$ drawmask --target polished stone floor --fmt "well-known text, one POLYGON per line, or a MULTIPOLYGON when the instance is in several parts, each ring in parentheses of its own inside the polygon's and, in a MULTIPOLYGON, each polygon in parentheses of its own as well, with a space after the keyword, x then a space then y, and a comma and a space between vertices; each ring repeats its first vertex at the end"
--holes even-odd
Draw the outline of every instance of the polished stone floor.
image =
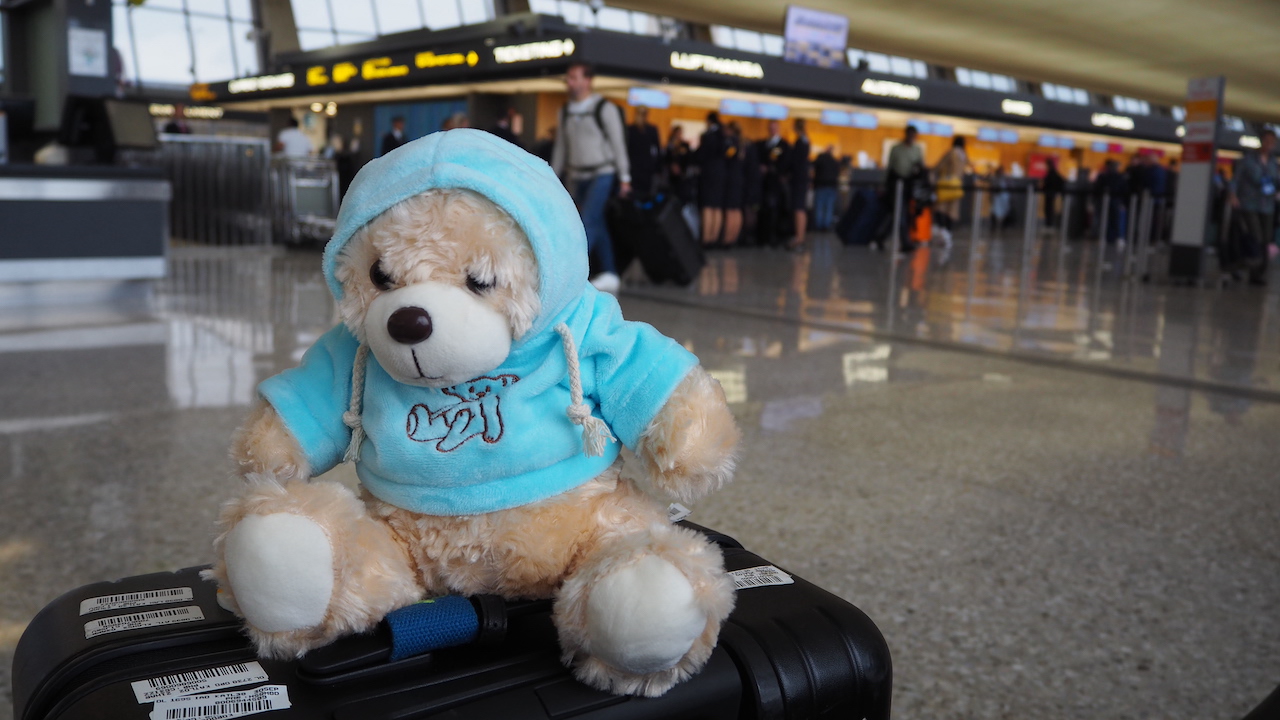
MULTIPOLYGON (((746 438, 737 482, 694 507, 693 520, 726 531, 779 565, 829 588, 864 609, 884 631, 894 655, 896 718, 1239 718, 1280 682, 1280 376, 1277 291, 1245 287, 1178 288, 1126 280, 1120 262, 1098 268, 1095 245, 1060 247, 1047 238, 1024 249, 1021 237, 963 243, 898 260, 818 236, 807 254, 748 249, 715 253, 701 279, 689 290, 631 284, 621 300, 628 318, 651 323, 691 348, 723 384, 746 438)), ((0 719, 11 713, 8 681, 13 647, 31 616, 56 595, 83 583, 205 562, 217 505, 236 489, 225 450, 261 379, 292 364, 332 321, 332 305, 320 276, 318 253, 176 250, 168 279, 84 305, 0 307, 0 719)))

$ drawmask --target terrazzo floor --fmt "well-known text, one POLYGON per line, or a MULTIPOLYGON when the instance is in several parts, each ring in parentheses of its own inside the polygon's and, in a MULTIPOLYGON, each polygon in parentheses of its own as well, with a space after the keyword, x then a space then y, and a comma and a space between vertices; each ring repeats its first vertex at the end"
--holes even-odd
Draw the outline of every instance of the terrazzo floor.
MULTIPOLYGON (((621 298, 626 317, 651 323, 692 349, 723 384, 744 433, 744 454, 735 483, 694 506, 692 520, 727 532, 761 555, 857 604, 881 627, 893 652, 895 718, 1240 718, 1280 682, 1280 400, 1269 389, 1279 370, 1274 293, 1251 288, 1193 289, 1131 283, 1109 272, 1096 284, 1087 246, 1044 252, 1047 274, 995 268, 994 257, 1021 253, 1016 240, 986 241, 973 252, 991 271, 969 280, 969 248, 959 243, 945 264, 934 256, 901 261, 820 240, 800 255, 745 249, 715 254, 701 281, 689 290, 634 286, 621 298)), ((261 379, 291 365, 330 322, 332 312, 315 253, 175 252, 169 277, 146 292, 86 307, 0 309, 0 720, 11 715, 9 672, 14 645, 31 616, 58 594, 88 582, 208 562, 211 525, 220 502, 236 490, 225 450, 261 379)))

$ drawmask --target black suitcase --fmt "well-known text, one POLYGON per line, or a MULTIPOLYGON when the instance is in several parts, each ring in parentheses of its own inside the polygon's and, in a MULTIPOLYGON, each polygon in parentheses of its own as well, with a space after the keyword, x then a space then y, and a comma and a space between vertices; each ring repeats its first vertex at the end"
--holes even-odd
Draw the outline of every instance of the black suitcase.
POLYGON ((863 189, 853 192, 848 206, 837 221, 836 232, 844 245, 866 245, 871 244, 880 221, 880 202, 874 189, 863 189))
POLYGON ((88 585, 54 600, 33 619, 18 644, 13 665, 14 716, 16 720, 75 720, 100 719, 209 720, 266 713, 268 719, 331 718, 338 720, 411 720, 417 718, 487 718, 590 719, 889 718, 892 664, 884 638, 868 617, 852 605, 746 551, 733 540, 698 527, 719 543, 739 587, 736 608, 723 626, 718 646, 703 671, 657 698, 616 697, 579 684, 561 664, 548 601, 505 603, 493 597, 472 600, 489 609, 475 642, 393 661, 386 622, 375 633, 345 638, 295 661, 258 660, 240 629, 240 621, 217 605, 214 585, 200 580, 197 567, 88 585))
POLYGON ((633 256, 639 259, 649 279, 655 283, 671 282, 680 285, 688 285, 697 278, 705 262, 699 242, 693 235, 682 215, 682 203, 675 195, 660 194, 650 199, 621 199, 613 204, 607 216, 620 272, 625 269, 621 259, 633 256))

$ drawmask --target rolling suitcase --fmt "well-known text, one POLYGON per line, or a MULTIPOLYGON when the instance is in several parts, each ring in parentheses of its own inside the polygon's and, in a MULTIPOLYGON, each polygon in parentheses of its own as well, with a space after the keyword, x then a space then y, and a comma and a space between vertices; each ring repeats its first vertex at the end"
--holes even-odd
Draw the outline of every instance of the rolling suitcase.
POLYGON ((880 203, 875 191, 871 189, 863 189, 854 193, 850 199, 849 205, 839 219, 836 226, 836 233, 844 245, 869 245, 872 241, 880 221, 880 203))
POLYGON ((660 194, 651 199, 622 199, 609 214, 610 233, 614 239, 615 249, 622 248, 638 257, 649 279, 655 283, 671 282, 680 285, 688 285, 697 278, 705 262, 700 245, 683 216, 683 203, 674 195, 660 194))
MULTIPOLYGON (((718 646, 703 671, 657 698, 614 696, 583 686, 561 664, 548 601, 505 602, 492 596, 442 598, 470 608, 477 620, 442 648, 401 658, 401 645, 385 621, 375 633, 347 637, 294 661, 259 660, 241 632, 239 620, 217 605, 215 586, 198 578, 200 567, 84 586, 53 601, 33 619, 18 644, 13 665, 14 716, 16 720, 87 720, 92 719, 209 720, 265 714, 265 720, 300 718, 367 720, 432 718, 593 719, 889 718, 892 673, 887 646, 875 625, 857 608, 747 551, 731 539, 693 525, 719 544, 738 587, 737 606, 722 628, 718 646)), ((408 636, 443 635, 453 626, 411 627, 408 636)), ((392 614, 409 614, 432 603, 419 603, 392 614)))

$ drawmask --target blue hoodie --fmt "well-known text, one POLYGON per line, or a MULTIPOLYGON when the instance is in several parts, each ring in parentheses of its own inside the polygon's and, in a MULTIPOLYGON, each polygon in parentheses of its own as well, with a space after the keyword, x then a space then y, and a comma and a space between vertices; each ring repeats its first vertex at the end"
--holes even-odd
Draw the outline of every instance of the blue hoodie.
MULTIPOLYGON (((435 515, 480 514, 537 502, 583 484, 605 470, 618 457, 619 444, 609 441, 599 457, 584 452, 583 430, 565 414, 572 402, 566 350, 555 326, 566 324, 576 345, 583 393, 592 415, 605 421, 619 441, 631 448, 698 359, 647 324, 623 321, 617 301, 587 283, 586 236, 574 203, 547 163, 486 132, 459 128, 413 141, 364 166, 350 187, 323 259, 323 273, 336 300, 344 293, 334 274, 341 250, 357 230, 400 201, 434 188, 465 188, 485 196, 513 217, 528 237, 539 264, 540 313, 500 367, 470 382, 441 390, 397 383, 368 353, 361 416, 364 437, 355 467, 363 485, 376 497, 408 510, 435 515)), ((341 461, 353 434, 341 417, 348 410, 358 343, 350 329, 341 324, 325 334, 305 353, 300 366, 263 381, 258 388, 305 452, 313 474, 323 474, 341 461)))

